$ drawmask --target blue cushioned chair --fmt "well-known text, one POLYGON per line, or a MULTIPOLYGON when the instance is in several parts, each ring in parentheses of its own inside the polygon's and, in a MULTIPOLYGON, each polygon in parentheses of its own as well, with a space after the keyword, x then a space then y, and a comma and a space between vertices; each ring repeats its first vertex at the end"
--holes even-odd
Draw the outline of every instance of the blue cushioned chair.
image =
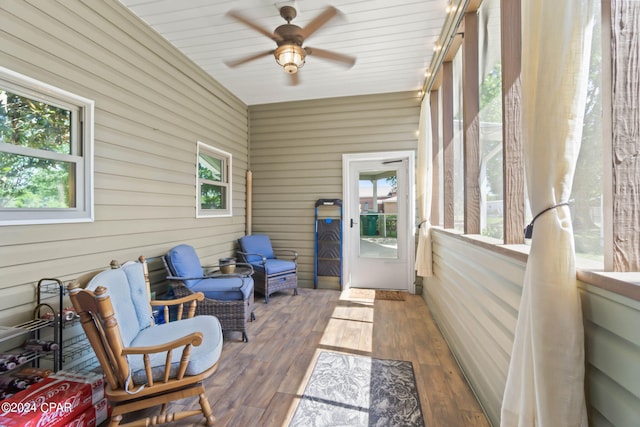
POLYGON ((107 382, 106 395, 112 407, 112 415, 109 426, 118 426, 125 414, 161 405, 160 415, 149 416, 144 421, 140 420, 134 425, 153 425, 200 414, 204 416, 208 426, 215 422, 202 382, 216 371, 223 344, 223 337, 220 322, 213 316, 193 317, 198 301, 205 298, 200 292, 178 300, 157 302, 149 300, 148 272, 143 257, 139 262, 125 264, 121 267, 112 261, 112 269, 100 272, 90 278, 84 289, 78 281, 69 286, 70 298, 103 371, 107 382), (156 325, 152 319, 152 306, 170 304, 179 305, 177 321, 156 325), (190 396, 199 396, 200 409, 166 414, 167 403, 190 396), (183 319, 185 304, 187 308, 186 318, 183 319))
POLYGON ((286 289, 294 289, 294 295, 298 295, 297 282, 297 259, 298 255, 296 251, 288 249, 279 249, 274 251, 269 237, 265 235, 249 235, 241 238, 239 241, 240 250, 238 252, 246 262, 252 265, 255 271, 254 276, 256 280, 255 285, 256 290, 265 296, 265 302, 269 303, 269 296, 274 293, 286 289))
POLYGON ((223 274, 218 270, 218 266, 203 267, 194 248, 190 245, 182 244, 173 248, 162 258, 169 276, 167 278, 171 283, 176 297, 183 297, 198 292, 202 292, 206 299, 197 305, 196 315, 212 315, 218 318, 224 331, 241 331, 244 342, 248 342, 247 327, 247 321, 254 319, 253 311, 254 299, 254 282, 252 276, 253 270, 250 265, 236 264, 236 273, 223 274))

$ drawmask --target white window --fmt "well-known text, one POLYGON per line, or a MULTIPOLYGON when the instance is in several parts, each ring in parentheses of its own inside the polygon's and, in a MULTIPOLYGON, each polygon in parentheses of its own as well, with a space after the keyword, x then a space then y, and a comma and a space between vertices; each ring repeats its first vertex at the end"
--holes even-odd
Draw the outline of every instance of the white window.
POLYGON ((231 154, 215 148, 198 141, 197 164, 197 217, 231 216, 231 168, 232 158, 231 154))
MULTIPOLYGON (((602 91, 603 91, 602 74, 604 62, 602 60, 602 31, 600 7, 594 7, 595 19, 594 31, 592 39, 587 96, 583 120, 582 137, 572 188, 572 193, 570 199, 576 256, 604 262, 604 233, 606 229, 603 225, 605 204, 603 196, 604 184, 603 177, 605 160, 604 141, 611 145, 610 135, 606 137, 603 126, 602 91)), ((606 161, 612 161, 607 157, 606 161)))
POLYGON ((0 66, 0 225, 12 225, 93 221, 93 124, 94 102, 7 69, 0 66))

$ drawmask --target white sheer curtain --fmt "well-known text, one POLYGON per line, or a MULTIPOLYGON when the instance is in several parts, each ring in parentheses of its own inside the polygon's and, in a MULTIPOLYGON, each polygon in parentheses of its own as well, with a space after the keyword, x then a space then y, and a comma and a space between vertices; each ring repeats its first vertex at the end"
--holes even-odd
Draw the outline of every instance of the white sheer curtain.
POLYGON ((418 212, 420 224, 415 268, 419 276, 424 277, 432 276, 432 257, 431 238, 430 234, 431 228, 430 220, 431 208, 432 179, 431 156, 432 149, 431 126, 431 113, 429 95, 427 92, 422 102, 419 122, 416 177, 417 185, 418 212))
MULTIPOLYGON (((584 337, 580 301, 576 281, 572 223, 569 207, 561 206, 547 211, 536 220, 525 276, 514 343, 502 407, 501 427, 520 426, 587 426, 584 392, 584 337)), ((580 145, 588 75, 588 66, 593 16, 591 0, 524 0, 522 10, 522 109, 527 181, 530 203, 534 215, 550 207, 568 200, 580 145)))

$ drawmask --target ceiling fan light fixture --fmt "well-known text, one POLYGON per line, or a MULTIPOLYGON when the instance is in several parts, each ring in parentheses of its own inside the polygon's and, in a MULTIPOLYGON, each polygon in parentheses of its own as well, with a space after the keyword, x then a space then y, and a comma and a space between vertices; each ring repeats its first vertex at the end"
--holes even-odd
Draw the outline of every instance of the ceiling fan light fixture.
POLYGON ((295 74, 305 63, 306 52, 299 46, 295 44, 284 44, 275 49, 274 55, 278 64, 282 66, 285 71, 289 74, 295 74))

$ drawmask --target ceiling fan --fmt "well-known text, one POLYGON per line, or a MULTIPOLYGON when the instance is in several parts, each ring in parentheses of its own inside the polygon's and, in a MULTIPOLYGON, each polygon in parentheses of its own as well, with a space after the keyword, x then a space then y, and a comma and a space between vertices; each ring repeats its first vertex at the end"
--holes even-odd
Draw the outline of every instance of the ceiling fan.
POLYGON ((295 85, 299 82, 297 72, 303 66, 308 55, 337 62, 349 67, 354 66, 356 58, 350 56, 322 49, 308 47, 303 47, 304 41, 339 13, 335 7, 329 6, 303 28, 290 23, 297 15, 296 9, 291 6, 284 6, 279 9, 282 17, 287 23, 279 26, 272 32, 257 24, 238 12, 233 10, 228 12, 229 16, 275 41, 277 46, 274 50, 270 50, 232 61, 224 62, 232 68, 266 56, 274 55, 276 61, 291 77, 291 83, 295 85))

